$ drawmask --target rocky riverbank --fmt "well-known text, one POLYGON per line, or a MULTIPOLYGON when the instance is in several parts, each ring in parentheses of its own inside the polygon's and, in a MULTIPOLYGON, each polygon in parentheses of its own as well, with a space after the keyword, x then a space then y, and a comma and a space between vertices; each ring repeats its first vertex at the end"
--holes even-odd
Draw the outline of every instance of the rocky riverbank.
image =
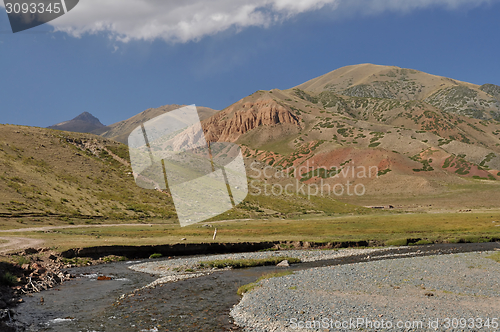
POLYGON ((65 259, 61 254, 46 248, 29 248, 21 251, 8 254, 5 261, 0 263, 0 331, 13 331, 22 330, 15 318, 13 308, 24 301, 23 297, 51 289, 75 277, 73 275, 63 271, 72 267, 85 265, 86 266, 100 264, 107 261, 112 261, 114 257, 94 260, 89 258, 83 259, 65 259))
POLYGON ((237 324, 245 331, 259 332, 280 331, 383 330, 389 328, 398 331, 437 330, 471 331, 484 330, 497 330, 500 323, 500 264, 488 257, 492 252, 467 253, 384 260, 316 268, 298 271, 291 275, 261 281, 253 291, 246 293, 240 303, 232 309, 231 314, 237 324))
MULTIPOLYGON (((122 262, 110 264, 97 264, 110 259, 89 260, 85 258, 62 258, 48 251, 40 250, 36 253, 19 253, 16 257, 30 258, 30 269, 47 260, 48 264, 80 277, 70 282, 42 292, 23 297, 25 301, 12 311, 3 311, 0 315, 7 323, 14 313, 18 313, 14 320, 25 324, 17 329, 13 325, 8 330, 5 324, 0 331, 23 331, 23 326, 35 327, 41 326, 48 331, 63 332, 70 330, 100 330, 99 326, 111 331, 118 329, 125 332, 137 332, 137 328, 149 330, 159 326, 184 332, 206 330, 231 331, 238 329, 234 325, 228 311, 242 299, 236 293, 239 286, 253 282, 264 273, 287 270, 292 271, 312 271, 321 266, 338 266, 362 262, 367 263, 402 258, 422 256, 495 249, 500 247, 498 243, 448 244, 370 249, 290 250, 189 257, 168 257, 160 259, 122 262), (284 267, 270 266, 229 271, 206 268, 199 263, 207 260, 278 257, 277 256, 297 257, 304 263, 284 267), (77 264, 85 267, 69 268, 77 264), (186 321, 187 313, 191 319, 186 321)), ((246 323, 235 317, 236 321, 244 327, 246 323)), ((27 277, 34 271, 21 272, 27 277)), ((268 317, 268 322, 272 323, 275 317, 268 317)), ((18 264, 17 269, 24 271, 18 264)))

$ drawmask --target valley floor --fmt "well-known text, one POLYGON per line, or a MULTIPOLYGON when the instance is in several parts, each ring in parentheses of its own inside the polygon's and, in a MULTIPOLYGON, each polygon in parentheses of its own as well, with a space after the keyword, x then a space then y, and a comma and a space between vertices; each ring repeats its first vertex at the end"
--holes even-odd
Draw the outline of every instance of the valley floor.
POLYGON ((431 243, 486 242, 500 239, 500 211, 496 209, 459 210, 451 211, 445 210, 407 211, 396 207, 372 211, 368 214, 358 214, 328 215, 311 211, 296 218, 290 219, 280 218, 209 221, 181 228, 171 220, 146 220, 140 221, 86 220, 72 219, 68 220, 32 218, 5 218, 0 220, 0 253, 6 253, 29 247, 44 246, 60 252, 74 248, 80 248, 119 245, 133 246, 148 245, 160 245, 184 243, 231 243, 254 242, 313 242, 322 243, 367 242, 370 246, 420 244, 431 243), (212 238, 217 228, 217 237, 212 238))

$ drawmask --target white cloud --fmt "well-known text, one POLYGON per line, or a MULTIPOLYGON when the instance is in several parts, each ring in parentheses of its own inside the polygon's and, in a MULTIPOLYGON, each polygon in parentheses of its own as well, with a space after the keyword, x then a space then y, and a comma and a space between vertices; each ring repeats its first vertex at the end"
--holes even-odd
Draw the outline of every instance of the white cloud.
POLYGON ((318 9, 330 4, 335 4, 339 0, 171 0, 167 1, 161 0, 82 0, 69 14, 49 23, 55 26, 57 30, 66 32, 77 37, 87 33, 107 32, 113 38, 125 42, 132 40, 150 40, 162 38, 168 41, 183 42, 195 40, 232 28, 241 29, 252 26, 268 27, 273 24, 303 12, 318 9))
POLYGON ((350 8, 353 12, 375 15, 387 11, 408 13, 413 10, 423 9, 433 7, 443 7, 449 10, 453 10, 465 7, 471 8, 472 7, 477 7, 481 5, 496 2, 499 0, 347 0, 345 7, 350 8))
POLYGON ((404 12, 435 6, 454 9, 466 6, 476 6, 498 0, 80 0, 79 4, 69 13, 49 23, 59 31, 63 31, 77 38, 85 34, 104 33, 114 40, 125 42, 133 40, 148 40, 163 39, 170 42, 183 42, 194 41, 230 29, 240 30, 251 26, 268 27, 305 12, 317 10, 344 11, 365 14, 377 14, 385 11, 404 12))

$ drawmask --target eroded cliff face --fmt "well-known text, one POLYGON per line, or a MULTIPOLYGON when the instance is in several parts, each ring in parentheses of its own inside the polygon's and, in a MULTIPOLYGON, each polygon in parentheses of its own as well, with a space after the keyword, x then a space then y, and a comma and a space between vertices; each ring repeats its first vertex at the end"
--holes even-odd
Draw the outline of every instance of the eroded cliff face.
POLYGON ((280 124, 291 124, 300 127, 300 119, 287 108, 278 103, 272 99, 267 99, 263 100, 258 100, 254 102, 246 102, 238 103, 202 122, 203 127, 207 141, 216 142, 233 142, 237 141, 239 137, 247 132, 260 126, 270 126, 280 124))

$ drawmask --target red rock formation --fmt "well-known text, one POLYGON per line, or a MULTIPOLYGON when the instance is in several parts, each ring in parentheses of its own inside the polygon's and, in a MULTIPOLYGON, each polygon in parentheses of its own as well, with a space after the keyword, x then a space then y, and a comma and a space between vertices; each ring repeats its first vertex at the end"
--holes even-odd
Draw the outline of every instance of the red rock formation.
POLYGON ((203 122, 203 127, 205 134, 207 140, 213 142, 234 142, 242 135, 247 132, 260 126, 267 126, 281 124, 292 124, 300 127, 299 118, 285 107, 271 99, 266 99, 253 102, 238 103, 208 119, 203 122))

